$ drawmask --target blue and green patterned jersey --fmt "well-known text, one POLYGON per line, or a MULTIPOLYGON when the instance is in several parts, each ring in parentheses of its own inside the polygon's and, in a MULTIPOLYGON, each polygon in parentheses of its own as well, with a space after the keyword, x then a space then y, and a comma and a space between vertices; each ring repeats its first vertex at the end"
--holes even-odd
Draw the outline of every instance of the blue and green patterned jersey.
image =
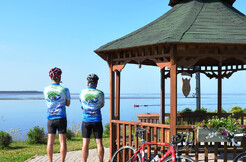
POLYGON ((80 95, 80 99, 82 106, 83 110, 83 114, 82 121, 85 122, 98 122, 102 121, 101 110, 103 104, 104 106, 104 93, 101 91, 93 87, 88 87, 88 89, 85 89, 81 91, 80 95))
POLYGON ((66 100, 70 100, 70 93, 68 88, 65 88, 58 84, 54 83, 53 84, 49 86, 44 89, 44 97, 46 101, 48 107, 47 114, 47 119, 50 120, 65 118, 66 116, 66 100))

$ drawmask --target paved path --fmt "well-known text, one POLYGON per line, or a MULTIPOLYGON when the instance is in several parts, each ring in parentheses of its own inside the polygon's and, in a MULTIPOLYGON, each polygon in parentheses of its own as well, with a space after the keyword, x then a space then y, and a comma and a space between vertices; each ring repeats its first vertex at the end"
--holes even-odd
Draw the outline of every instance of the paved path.
MULTIPOLYGON (((81 151, 70 151, 72 152, 68 152, 66 158, 66 162, 81 162, 81 151)), ((99 162, 97 154, 97 150, 95 149, 90 149, 89 154, 89 156, 87 162, 99 162)), ((37 156, 30 159, 25 162, 47 162, 48 160, 47 154, 43 156, 37 156)), ((104 162, 109 162, 109 148, 105 148, 104 162)), ((53 161, 56 162, 60 162, 60 155, 61 154, 57 153, 53 155, 53 161)), ((210 162, 214 162, 214 156, 213 154, 209 154, 208 161, 210 162)), ((218 162, 223 162, 224 160, 223 154, 219 155, 218 156, 218 162)), ((199 159, 200 159, 199 162, 204 162, 204 156, 200 154, 199 159)), ((229 154, 227 162, 232 162, 232 154, 229 154)), ((193 157, 191 153, 191 156, 194 160, 194 155, 193 157)))
MULTIPOLYGON (((72 151, 67 153, 66 160, 64 161, 71 162, 82 162, 81 151, 72 151)), ((88 162, 99 162, 99 160, 97 154, 97 150, 95 149, 90 149, 89 153, 88 162)), ((37 156, 30 159, 25 162, 48 162, 48 156, 46 155, 42 156, 37 156)), ((105 153, 104 156, 104 162, 108 162, 109 160, 109 148, 104 148, 105 153)), ((55 162, 59 162, 61 161, 59 152, 53 155, 53 161, 55 162)))

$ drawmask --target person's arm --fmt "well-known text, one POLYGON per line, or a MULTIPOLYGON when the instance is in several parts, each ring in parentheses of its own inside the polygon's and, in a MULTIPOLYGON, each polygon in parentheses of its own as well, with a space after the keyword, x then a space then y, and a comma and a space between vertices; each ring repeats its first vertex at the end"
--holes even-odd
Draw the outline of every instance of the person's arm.
POLYGON ((70 100, 66 100, 66 106, 70 106, 70 100))
POLYGON ((83 107, 82 100, 83 100, 82 97, 83 91, 82 90, 80 91, 79 100, 81 104, 81 108, 83 111, 83 107))
POLYGON ((70 93, 68 88, 66 88, 66 98, 67 96, 66 102, 66 106, 70 106, 70 102, 71 104, 70 99, 71 101, 70 93))
POLYGON ((105 103, 104 97, 104 93, 102 91, 102 97, 103 103, 101 104, 101 108, 104 107, 104 101, 105 103))

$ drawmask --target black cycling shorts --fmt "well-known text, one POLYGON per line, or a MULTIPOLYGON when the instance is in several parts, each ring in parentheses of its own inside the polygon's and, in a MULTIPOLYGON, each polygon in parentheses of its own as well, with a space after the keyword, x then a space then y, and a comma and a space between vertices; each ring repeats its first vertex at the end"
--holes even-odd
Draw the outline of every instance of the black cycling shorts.
POLYGON ((102 138, 103 130, 102 122, 82 122, 82 127, 81 125, 82 133, 82 137, 85 138, 90 138, 92 130, 93 130, 94 137, 97 139, 101 139, 102 138))
POLYGON ((56 130, 58 130, 58 133, 61 134, 66 134, 67 126, 67 120, 66 118, 62 118, 60 119, 48 120, 47 126, 48 128, 48 134, 56 134, 56 130))

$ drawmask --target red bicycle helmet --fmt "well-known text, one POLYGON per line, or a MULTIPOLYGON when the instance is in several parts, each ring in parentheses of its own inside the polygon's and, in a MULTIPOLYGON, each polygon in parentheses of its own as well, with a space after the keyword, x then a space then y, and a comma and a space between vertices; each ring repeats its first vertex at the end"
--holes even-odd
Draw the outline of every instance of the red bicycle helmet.
POLYGON ((56 68, 52 68, 49 72, 49 75, 51 79, 57 78, 57 77, 61 78, 61 76, 62 72, 60 68, 54 67, 56 68))

